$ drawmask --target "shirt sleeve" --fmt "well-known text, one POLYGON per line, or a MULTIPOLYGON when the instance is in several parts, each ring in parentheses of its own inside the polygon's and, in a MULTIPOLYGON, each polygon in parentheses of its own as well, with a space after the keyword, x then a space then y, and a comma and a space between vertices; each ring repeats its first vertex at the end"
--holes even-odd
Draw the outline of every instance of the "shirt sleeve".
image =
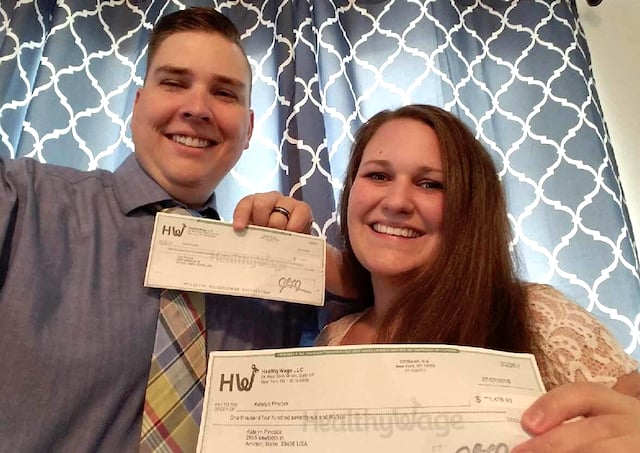
POLYGON ((620 377, 638 368, 638 363, 626 354, 607 329, 591 314, 578 305, 567 299, 562 293, 547 285, 529 285, 528 292, 530 326, 533 336, 535 353, 543 381, 548 390, 566 383, 582 381, 597 382, 612 387, 620 377))
POLYGON ((15 184, 12 180, 9 168, 13 163, 0 155, 0 252, 0 288, 2 288, 8 264, 7 263, 10 244, 11 239, 16 226, 17 199, 18 200, 15 184))

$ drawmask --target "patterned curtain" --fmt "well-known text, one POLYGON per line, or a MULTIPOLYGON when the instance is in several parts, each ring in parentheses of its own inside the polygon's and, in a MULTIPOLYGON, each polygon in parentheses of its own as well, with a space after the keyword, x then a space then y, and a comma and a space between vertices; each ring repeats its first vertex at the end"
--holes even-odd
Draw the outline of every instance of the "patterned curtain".
POLYGON ((600 318, 610 328, 627 351, 640 360, 640 286, 637 257, 613 153, 592 76, 590 58, 574 0, 266 0, 203 1, 151 0, 78 1, 2 1, 0 12, 0 154, 13 158, 27 156, 47 162, 85 169, 114 168, 133 150, 129 128, 134 91, 143 82, 147 33, 161 15, 188 6, 215 6, 238 25, 254 72, 252 104, 257 116, 252 146, 217 190, 221 214, 228 219, 237 200, 248 193, 277 189, 309 203, 315 212, 315 232, 337 242, 336 202, 354 132, 374 112, 412 102, 437 104, 463 118, 492 153, 508 195, 515 245, 521 256, 523 278, 552 284, 600 318))

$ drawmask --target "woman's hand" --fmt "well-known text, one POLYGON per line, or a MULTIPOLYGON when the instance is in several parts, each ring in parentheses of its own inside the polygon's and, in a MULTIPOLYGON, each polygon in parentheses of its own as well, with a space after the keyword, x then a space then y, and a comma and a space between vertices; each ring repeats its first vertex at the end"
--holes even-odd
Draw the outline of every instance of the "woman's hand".
POLYGON ((576 452, 597 453, 624 452, 640 452, 640 400, 631 395, 637 395, 640 388, 640 376, 636 371, 620 379, 624 385, 615 385, 627 395, 599 384, 583 382, 563 385, 542 396, 522 415, 522 427, 534 437, 513 449, 511 453, 547 452, 561 453, 576 452))

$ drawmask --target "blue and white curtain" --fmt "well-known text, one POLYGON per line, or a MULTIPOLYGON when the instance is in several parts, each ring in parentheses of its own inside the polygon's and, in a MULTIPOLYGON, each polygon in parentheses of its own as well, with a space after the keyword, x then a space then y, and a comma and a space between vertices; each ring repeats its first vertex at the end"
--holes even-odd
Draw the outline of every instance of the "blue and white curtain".
POLYGON ((589 52, 573 0, 243 0, 223 1, 119 0, 90 2, 77 0, 2 0, 0 11, 0 154, 12 158, 27 156, 51 163, 86 169, 114 169, 133 150, 129 128, 134 93, 143 80, 148 32, 161 15, 189 6, 215 6, 238 25, 254 74, 252 105, 257 117, 252 146, 217 191, 221 214, 228 219, 237 200, 248 193, 277 189, 309 203, 315 212, 314 231, 337 243, 336 204, 354 132, 374 112, 412 102, 436 104, 462 117, 491 152, 507 191, 516 247, 523 258, 523 278, 552 284, 603 320, 628 352, 640 360, 640 284, 637 258, 613 154, 592 75, 589 52))

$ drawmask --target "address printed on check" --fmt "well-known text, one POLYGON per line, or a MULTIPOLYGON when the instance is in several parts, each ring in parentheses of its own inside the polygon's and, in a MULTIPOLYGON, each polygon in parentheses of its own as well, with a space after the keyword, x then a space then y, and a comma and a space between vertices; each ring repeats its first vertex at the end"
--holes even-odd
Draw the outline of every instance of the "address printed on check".
POLYGON ((212 353, 209 360, 204 410, 200 431, 198 451, 204 453, 219 451, 250 452, 262 451, 319 453, 329 451, 355 451, 388 452, 392 448, 399 451, 468 453, 477 452, 507 453, 517 444, 529 438, 520 425, 520 418, 525 409, 545 391, 534 357, 530 354, 512 354, 478 348, 432 345, 371 345, 212 353))
POLYGON ((145 277, 145 286, 202 292, 254 297, 322 306, 324 301, 325 269, 325 240, 319 237, 260 227, 250 226, 241 232, 235 232, 231 224, 202 218, 164 213, 157 213, 145 277))

